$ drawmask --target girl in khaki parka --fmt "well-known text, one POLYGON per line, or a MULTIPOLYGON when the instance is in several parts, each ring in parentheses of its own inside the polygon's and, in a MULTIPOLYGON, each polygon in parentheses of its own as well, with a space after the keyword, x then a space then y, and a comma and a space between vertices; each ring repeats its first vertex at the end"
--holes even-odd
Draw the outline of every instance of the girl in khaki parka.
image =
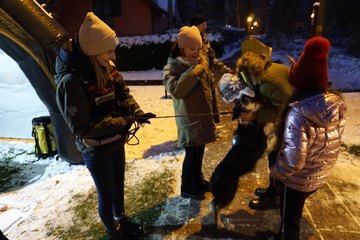
POLYGON ((202 164, 205 144, 216 140, 215 128, 215 122, 219 121, 215 90, 216 86, 212 79, 211 71, 201 56, 200 52, 202 45, 202 41, 199 30, 195 26, 189 27, 186 26, 181 28, 166 65, 163 70, 163 81, 167 92, 172 96, 174 107, 175 115, 180 116, 176 118, 176 122, 178 131, 178 145, 185 148, 185 156, 182 171, 181 196, 198 200, 204 199, 205 191, 209 191, 209 187, 208 182, 203 179, 202 172, 202 164))

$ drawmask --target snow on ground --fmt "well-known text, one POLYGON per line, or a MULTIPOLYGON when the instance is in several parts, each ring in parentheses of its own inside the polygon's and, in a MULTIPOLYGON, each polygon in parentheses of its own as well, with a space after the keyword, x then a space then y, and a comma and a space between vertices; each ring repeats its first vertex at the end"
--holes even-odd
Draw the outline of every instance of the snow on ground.
MULTIPOLYGON (((0 194, 0 198, 5 196, 13 199, 36 202, 37 206, 32 215, 8 234, 9 239, 51 239, 46 236, 47 230, 46 223, 50 220, 67 223, 71 218, 72 210, 76 202, 72 201, 73 195, 87 193, 93 186, 92 180, 85 166, 80 165, 70 165, 66 162, 52 158, 37 161, 33 155, 26 158, 14 159, 11 164, 28 164, 28 167, 23 167, 24 177, 29 182, 17 190, 6 193, 0 194)), ((132 181, 140 181, 142 177, 152 172, 167 168, 180 173, 184 153, 182 150, 174 151, 176 147, 176 128, 174 118, 163 118, 161 119, 153 119, 150 125, 146 125, 138 131, 137 136, 140 142, 139 145, 130 146, 126 144, 126 153, 128 162, 131 166, 130 171, 126 172, 127 185, 133 185, 132 181)), ((153 86, 143 87, 135 86, 130 88, 132 93, 144 111, 151 111, 160 116, 166 116, 173 115, 172 101, 161 99, 163 92, 163 86, 153 86)), ((33 148, 33 143, 27 143, 15 141, 6 142, 0 142, 1 159, 5 158, 6 152, 10 149, 21 149, 28 150, 33 148)), ((174 184, 174 192, 179 193, 179 186, 178 181, 174 184)))
MULTIPOLYGON (((49 239, 45 225, 49 221, 68 223, 71 218, 72 210, 76 203, 72 199, 74 195, 88 193, 93 187, 92 180, 86 168, 81 165, 70 165, 66 162, 53 158, 37 160, 32 154, 25 157, 19 156, 6 164, 22 166, 21 178, 15 180, 18 187, 0 194, 0 198, 5 196, 13 199, 35 202, 37 205, 33 214, 7 234, 10 239, 49 239)), ((140 145, 126 146, 126 152, 128 163, 134 166, 127 173, 127 184, 131 185, 145 175, 160 169, 169 168, 178 173, 177 180, 174 184, 175 195, 179 193, 179 181, 182 161, 184 154, 183 150, 176 149, 176 128, 174 118, 151 119, 151 124, 140 129, 137 134, 140 141, 140 145)), ((14 62, 0 51, 0 64, 9 68, 1 68, 0 84, 0 137, 24 138, 31 139, 31 119, 43 115, 48 115, 46 108, 37 97, 30 84, 14 62)), ((355 89, 360 89, 359 77, 360 71, 357 71, 360 60, 342 54, 336 49, 330 55, 330 78, 335 88, 348 90, 355 89)), ((164 86, 130 86, 133 95, 145 112, 150 111, 159 116, 173 116, 173 108, 171 100, 160 99, 164 94, 164 86)), ((360 122, 358 118, 360 111, 360 92, 350 92, 343 95, 348 106, 346 129, 342 139, 346 145, 360 145, 360 122)), ((30 151, 34 147, 32 141, 27 142, 5 139, 0 141, 0 160, 5 162, 7 154, 13 152, 30 151)), ((123 73, 125 79, 131 80, 146 79, 161 79, 161 70, 152 70, 150 71, 128 72, 123 73)), ((298 57, 299 52, 278 51, 274 50, 273 58, 277 57, 285 63, 287 54, 298 57)), ((347 164, 355 164, 347 154, 340 154, 339 163, 345 173, 347 164)), ((345 175, 350 179, 352 172, 345 175)))
MULTIPOLYGON (((14 162, 27 163, 32 166, 25 170, 24 174, 29 175, 31 180, 24 186, 14 191, 1 194, 0 197, 7 196, 15 199, 36 202, 37 206, 32 215, 8 234, 9 239, 52 239, 47 235, 47 228, 45 223, 53 221, 71 224, 72 209, 78 203, 72 200, 74 195, 88 193, 93 186, 92 180, 85 166, 72 166, 63 161, 52 158, 45 160, 35 161, 33 156, 29 156, 28 159, 14 159, 14 162)), ((181 150, 175 151, 176 129, 174 118, 165 118, 163 119, 153 119, 151 124, 139 130, 140 144, 135 146, 126 145, 128 164, 133 165, 126 174, 127 180, 127 185, 131 186, 134 182, 139 181, 146 174, 166 168, 171 169, 178 173, 174 188, 175 195, 179 194, 181 164, 184 154, 181 150)), ((163 86, 131 86, 131 91, 139 103, 146 112, 151 110, 159 116, 172 115, 173 113, 171 100, 160 99, 163 93, 163 86)), ((360 144, 360 126, 357 117, 360 112, 360 106, 354 103, 360 102, 360 93, 345 93, 344 97, 348 104, 347 125, 344 135, 344 143, 349 144, 360 144)), ((10 147, 28 149, 33 147, 32 143, 2 142, 0 148, 3 155, 10 147)), ((344 164, 354 164, 349 161, 349 155, 341 154, 339 162, 344 170, 344 164)))

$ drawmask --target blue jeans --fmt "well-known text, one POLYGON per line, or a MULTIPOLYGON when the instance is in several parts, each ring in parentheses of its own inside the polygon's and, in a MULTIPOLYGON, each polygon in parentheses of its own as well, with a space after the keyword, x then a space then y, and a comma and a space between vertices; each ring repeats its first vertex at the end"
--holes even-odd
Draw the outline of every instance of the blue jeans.
POLYGON ((110 156, 102 157, 96 157, 90 153, 83 154, 83 158, 87 168, 90 172, 95 184, 98 196, 98 209, 99 215, 108 232, 116 229, 115 224, 114 217, 119 217, 125 213, 124 204, 124 183, 125 161, 125 154, 124 147, 122 144, 117 151, 110 156))

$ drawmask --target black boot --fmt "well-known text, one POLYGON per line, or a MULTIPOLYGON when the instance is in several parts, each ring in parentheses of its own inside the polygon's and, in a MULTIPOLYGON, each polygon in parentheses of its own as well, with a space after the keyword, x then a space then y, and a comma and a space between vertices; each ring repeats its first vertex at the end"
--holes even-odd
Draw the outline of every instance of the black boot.
POLYGON ((196 200, 204 200, 205 198, 205 193, 203 184, 200 177, 195 177, 195 175, 191 170, 193 169, 183 169, 182 179, 181 188, 181 197, 186 198, 190 198, 196 200))
POLYGON ((280 205, 280 201, 278 192, 275 179, 271 178, 271 181, 269 186, 264 193, 260 194, 261 195, 259 198, 255 198, 249 201, 249 207, 256 210, 276 209, 279 209, 280 205))
POLYGON ((259 231, 255 233, 257 234, 256 235, 255 239, 258 240, 285 240, 285 239, 281 233, 277 233, 270 231, 259 231))
POLYGON ((268 190, 269 188, 273 188, 276 187, 276 181, 273 177, 269 177, 269 184, 267 188, 256 188, 254 192, 255 195, 259 197, 260 197, 265 194, 268 190))
POLYGON ((267 190, 267 188, 256 188, 254 193, 255 193, 256 196, 261 197, 263 194, 264 196, 264 194, 267 190))
POLYGON ((205 195, 206 189, 209 189, 209 182, 199 178, 196 179, 192 177, 190 181, 183 181, 181 187, 181 196, 185 198, 190 198, 196 200, 203 200, 205 199, 205 195))
POLYGON ((192 189, 181 190, 181 197, 186 198, 190 198, 196 200, 204 200, 205 198, 205 193, 204 191, 200 189, 196 189, 192 188, 192 189))
POLYGON ((106 236, 107 240, 119 240, 120 238, 120 230, 114 230, 112 231, 106 231, 106 236))
POLYGON ((205 180, 203 176, 204 175, 201 175, 200 184, 200 189, 201 189, 205 192, 210 192, 210 185, 209 181, 205 180))
POLYGON ((116 219, 117 223, 120 224, 121 235, 121 239, 141 239, 142 236, 143 238, 144 232, 144 226, 140 224, 133 222, 130 218, 126 216, 122 216, 122 217, 116 219))
POLYGON ((284 237, 280 240, 300 240, 300 226, 296 227, 290 226, 284 226, 284 231, 282 233, 282 237, 284 237))
POLYGON ((277 209, 279 209, 279 199, 278 197, 270 196, 272 197, 263 196, 259 198, 257 198, 251 199, 249 202, 249 206, 251 209, 258 210, 277 209))

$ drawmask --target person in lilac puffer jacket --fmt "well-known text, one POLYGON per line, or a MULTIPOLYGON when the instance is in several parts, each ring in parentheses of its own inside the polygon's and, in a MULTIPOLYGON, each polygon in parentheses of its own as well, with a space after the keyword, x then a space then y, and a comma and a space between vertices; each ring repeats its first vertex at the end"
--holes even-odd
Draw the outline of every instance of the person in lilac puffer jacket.
POLYGON ((341 143, 341 136, 344 130, 345 120, 344 114, 346 109, 345 103, 339 94, 328 88, 328 52, 330 48, 330 41, 323 37, 313 37, 306 42, 303 52, 297 62, 293 62, 289 77, 290 84, 295 88, 295 92, 290 102, 284 123, 282 145, 276 162, 271 168, 271 175, 282 182, 280 197, 280 212, 282 220, 281 229, 277 236, 281 239, 287 239, 296 240, 300 239, 300 221, 305 201, 308 197, 324 184, 337 159, 341 143))

